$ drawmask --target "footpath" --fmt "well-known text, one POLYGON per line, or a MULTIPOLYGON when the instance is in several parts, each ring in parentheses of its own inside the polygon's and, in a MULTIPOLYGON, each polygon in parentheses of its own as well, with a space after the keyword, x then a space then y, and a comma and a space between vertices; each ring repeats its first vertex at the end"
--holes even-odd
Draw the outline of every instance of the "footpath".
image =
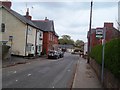
POLYGON ((87 65, 87 60, 80 57, 80 59, 77 64, 79 64, 77 66, 76 73, 74 79, 73 85, 72 88, 102 88, 102 86, 95 73, 91 66, 88 64, 87 65))

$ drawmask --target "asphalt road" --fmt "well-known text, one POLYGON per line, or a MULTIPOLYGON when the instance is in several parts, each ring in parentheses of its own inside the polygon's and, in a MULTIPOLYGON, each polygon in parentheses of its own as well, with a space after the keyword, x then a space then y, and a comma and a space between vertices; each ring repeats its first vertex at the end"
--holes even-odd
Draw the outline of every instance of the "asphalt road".
POLYGON ((75 71, 77 62, 78 62, 79 58, 79 56, 77 55, 73 55, 69 53, 66 53, 64 57, 57 60, 53 59, 37 60, 24 64, 14 66, 2 69, 2 87, 5 88, 70 88, 72 84, 75 71))

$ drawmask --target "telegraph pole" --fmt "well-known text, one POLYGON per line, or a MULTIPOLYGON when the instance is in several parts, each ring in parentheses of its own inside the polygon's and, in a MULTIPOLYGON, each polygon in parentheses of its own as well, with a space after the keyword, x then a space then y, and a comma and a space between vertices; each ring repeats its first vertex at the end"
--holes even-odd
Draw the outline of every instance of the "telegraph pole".
MULTIPOLYGON (((88 43, 89 41, 88 46, 88 54, 90 54, 91 50, 91 45, 92 47, 91 43, 92 45, 92 39, 91 34, 92 36, 91 32, 92 34, 91 30, 92 20, 92 11, 93 1, 91 1, 90 16, 90 20, 89 27, 89 32, 88 43)), ((87 63, 89 63, 89 61, 90 57, 88 55, 88 59, 87 63)))

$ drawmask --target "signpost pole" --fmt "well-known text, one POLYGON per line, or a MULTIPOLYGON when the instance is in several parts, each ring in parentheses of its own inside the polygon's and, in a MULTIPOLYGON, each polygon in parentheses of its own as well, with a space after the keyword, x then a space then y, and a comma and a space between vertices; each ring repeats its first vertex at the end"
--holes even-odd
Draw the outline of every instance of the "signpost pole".
POLYGON ((102 52, 102 66, 101 77, 101 81, 103 85, 104 77, 104 59, 105 47, 105 42, 106 32, 106 28, 104 28, 103 33, 103 38, 102 47, 103 45, 102 52))

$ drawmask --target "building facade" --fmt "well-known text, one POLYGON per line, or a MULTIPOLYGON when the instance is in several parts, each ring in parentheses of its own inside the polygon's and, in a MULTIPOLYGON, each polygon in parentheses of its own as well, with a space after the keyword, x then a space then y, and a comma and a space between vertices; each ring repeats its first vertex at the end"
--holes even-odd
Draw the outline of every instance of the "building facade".
MULTIPOLYGON (((33 23, 32 22, 32 21, 16 12, 11 9, 11 3, 10 1, 6 1, 4 2, 0 2, 0 17, 2 17, 2 20, 0 20, 1 22, 0 21, 1 26, 1 30, 0 34, 2 35, 2 39, 1 42, 6 42, 6 44, 10 46, 12 51, 11 53, 14 55, 23 56, 27 56, 31 55, 34 56, 38 54, 39 56, 42 51, 41 49, 42 47, 43 31, 39 28, 33 23), (38 39, 39 38, 41 39, 38 39), (38 47, 40 48, 37 48, 38 47)), ((26 14, 27 15, 28 11, 26 14)))
POLYGON ((90 45, 90 40, 89 39, 92 38, 91 42, 91 46, 92 48, 97 45, 100 44, 102 44, 102 39, 100 39, 96 38, 96 30, 101 29, 105 30, 103 29, 106 28, 106 37, 105 38, 106 42, 107 42, 113 39, 120 37, 120 31, 115 28, 114 29, 113 23, 106 23, 108 22, 104 23, 104 26, 103 27, 99 27, 91 30, 91 35, 90 32, 88 32, 88 49, 90 45))
POLYGON ((43 49, 42 47, 43 54, 48 54, 48 51, 51 50, 57 50, 58 48, 58 36, 54 29, 54 24, 53 20, 48 20, 50 19, 45 18, 45 20, 33 20, 33 24, 34 23, 40 28, 43 30, 43 49))

